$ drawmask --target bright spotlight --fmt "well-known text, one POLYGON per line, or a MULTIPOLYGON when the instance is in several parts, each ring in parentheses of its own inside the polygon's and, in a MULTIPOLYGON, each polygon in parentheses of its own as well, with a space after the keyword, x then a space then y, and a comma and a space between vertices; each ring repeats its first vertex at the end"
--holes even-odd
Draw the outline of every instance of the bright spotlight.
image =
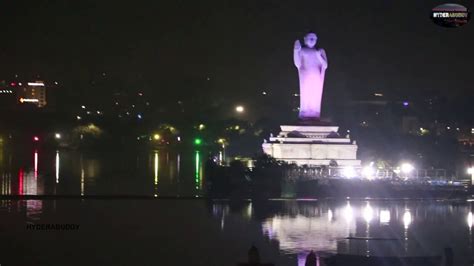
POLYGON ((467 169, 467 173, 473 175, 474 173, 474 167, 471 167, 467 169))
POLYGON ((411 164, 407 163, 403 163, 401 166, 401 171, 406 174, 407 174, 411 173, 414 169, 414 166, 411 164))
POLYGON ((240 113, 244 112, 244 107, 239 105, 240 106, 236 106, 235 111, 236 109, 236 112, 240 113))
POLYGON ((57 139, 61 139, 61 134, 59 133, 55 133, 55 138, 57 139))
POLYGON ((154 134, 153 137, 154 140, 158 140, 162 137, 158 134, 154 134))
POLYGON ((365 178, 370 179, 372 179, 375 175, 375 170, 372 166, 368 165, 370 166, 365 166, 362 170, 362 174, 365 178))
POLYGON ((345 168, 344 166, 342 173, 344 177, 349 178, 355 177, 357 174, 354 168, 355 167, 350 166, 346 166, 345 168))

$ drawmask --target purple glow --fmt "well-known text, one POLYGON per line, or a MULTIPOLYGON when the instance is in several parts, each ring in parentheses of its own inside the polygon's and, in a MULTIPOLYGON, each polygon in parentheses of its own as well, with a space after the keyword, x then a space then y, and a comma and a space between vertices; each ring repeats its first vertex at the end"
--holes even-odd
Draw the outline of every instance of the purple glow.
POLYGON ((408 106, 410 104, 408 102, 404 101, 403 104, 403 106, 408 106))
POLYGON ((321 105, 325 74, 325 72, 328 66, 326 54, 324 49, 316 49, 315 47, 317 40, 317 36, 313 33, 308 33, 304 39, 305 47, 302 47, 298 39, 295 43, 294 50, 294 65, 298 68, 300 91, 300 106, 299 115, 300 119, 320 119, 321 105))

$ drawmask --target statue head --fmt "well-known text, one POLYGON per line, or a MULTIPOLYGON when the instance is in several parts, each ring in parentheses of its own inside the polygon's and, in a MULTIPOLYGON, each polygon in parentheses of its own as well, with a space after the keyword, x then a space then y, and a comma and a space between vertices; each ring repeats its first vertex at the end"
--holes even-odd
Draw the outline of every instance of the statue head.
POLYGON ((314 48, 316 44, 317 40, 317 35, 315 33, 309 32, 311 33, 306 34, 304 38, 304 41, 305 45, 309 48, 314 48))

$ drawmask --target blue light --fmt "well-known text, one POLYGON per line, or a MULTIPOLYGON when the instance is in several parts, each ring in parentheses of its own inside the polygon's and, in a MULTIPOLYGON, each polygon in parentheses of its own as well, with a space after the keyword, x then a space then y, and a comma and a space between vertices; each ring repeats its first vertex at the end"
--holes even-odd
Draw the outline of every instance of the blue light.
POLYGON ((405 107, 409 105, 410 104, 406 101, 404 101, 403 103, 403 107, 404 105, 405 107))

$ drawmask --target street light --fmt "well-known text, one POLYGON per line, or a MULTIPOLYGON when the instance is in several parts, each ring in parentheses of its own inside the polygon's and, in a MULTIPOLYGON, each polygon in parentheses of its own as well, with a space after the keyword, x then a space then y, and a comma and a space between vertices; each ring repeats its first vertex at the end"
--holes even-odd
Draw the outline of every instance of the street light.
POLYGON ((59 133, 55 133, 55 138, 57 139, 61 139, 61 134, 59 133))
POLYGON ((244 111, 244 107, 240 105, 235 107, 235 111, 239 113, 243 113, 244 111))
POLYGON ((153 137, 154 140, 158 140, 162 137, 158 134, 154 134, 153 137))

